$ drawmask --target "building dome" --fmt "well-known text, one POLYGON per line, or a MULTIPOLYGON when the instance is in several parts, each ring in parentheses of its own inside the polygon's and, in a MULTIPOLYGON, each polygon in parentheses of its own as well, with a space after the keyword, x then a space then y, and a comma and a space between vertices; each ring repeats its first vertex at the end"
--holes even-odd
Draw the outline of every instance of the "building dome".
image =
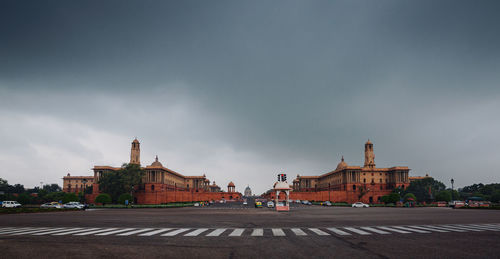
POLYGON ((368 144, 366 145, 371 144, 372 144, 372 143, 368 138, 368 141, 364 144, 368 144))
POLYGON ((158 167, 163 167, 163 166, 158 160, 158 156, 156 156, 155 160, 151 165, 151 166, 158 167))
POLYGON ((136 139, 138 138, 135 138, 132 143, 138 143, 140 142, 136 139))
POLYGON ((336 170, 343 169, 347 167, 348 165, 344 160, 343 155, 341 160, 342 161, 338 164, 336 170))
POLYGON ((246 197, 252 196, 252 194, 251 190, 249 186, 247 186, 244 191, 244 196, 248 196, 246 197))
POLYGON ((234 183, 231 181, 228 185, 228 187, 235 187, 234 183))

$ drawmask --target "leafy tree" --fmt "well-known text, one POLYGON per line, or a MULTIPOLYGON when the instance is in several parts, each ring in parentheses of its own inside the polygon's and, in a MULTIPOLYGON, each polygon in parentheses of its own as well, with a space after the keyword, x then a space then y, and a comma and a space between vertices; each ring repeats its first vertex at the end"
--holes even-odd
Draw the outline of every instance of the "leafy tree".
POLYGON ((124 193, 120 195, 118 199, 118 203, 121 204, 125 204, 125 201, 128 200, 130 204, 132 197, 129 193, 124 193))
POLYGON ((16 185, 9 185, 8 188, 7 193, 17 193, 19 194, 25 192, 25 189, 23 185, 19 184, 14 184, 16 185))
POLYGON ((62 190, 62 188, 57 184, 48 184, 43 186, 43 190, 47 191, 48 193, 55 192, 61 192, 62 190))
POLYGON ((102 203, 103 205, 108 204, 112 202, 111 196, 109 194, 103 193, 101 194, 100 194, 95 198, 95 202, 98 203, 102 203))
POLYGON ((451 190, 442 190, 444 191, 440 191, 436 196, 436 200, 439 201, 443 201, 448 202, 452 200, 452 195, 451 190))
POLYGON ((124 164, 120 170, 105 173, 100 179, 99 182, 100 191, 110 194, 113 200, 113 201, 117 201, 120 195, 124 193, 128 193, 135 186, 139 186, 142 182, 142 178, 144 175, 144 171, 139 165, 131 164, 124 164))
POLYGON ((491 196, 490 202, 491 201, 497 203, 499 203, 500 201, 500 190, 498 190, 494 192, 491 196))
POLYGON ((8 191, 8 189, 9 185, 7 180, 0 178, 0 192, 7 193, 8 191))
POLYGON ((407 189, 403 192, 404 194, 411 193, 415 195, 417 200, 421 202, 432 202, 436 196, 440 191, 445 190, 445 186, 442 182, 435 180, 432 178, 426 178, 419 180, 413 181, 407 189))
POLYGON ((381 201, 387 204, 388 203, 395 203, 399 201, 400 201, 400 197, 399 193, 396 193, 394 192, 387 195, 381 197, 381 201))
POLYGON ((53 193, 49 193, 43 198, 44 202, 61 201, 65 198, 64 197, 65 193, 63 192, 51 192, 53 193))
POLYGON ((405 202, 407 202, 411 199, 409 198, 414 199, 412 200, 416 202, 417 201, 417 197, 412 193, 408 193, 406 194, 405 194, 403 199, 404 199, 405 202))
POLYGON ((79 200, 76 194, 74 193, 65 193, 62 199, 63 203, 66 203, 74 201, 79 201, 79 200))
POLYGON ((22 193, 18 195, 17 200, 20 203, 24 205, 26 204, 30 204, 32 199, 30 195, 26 193, 22 193))

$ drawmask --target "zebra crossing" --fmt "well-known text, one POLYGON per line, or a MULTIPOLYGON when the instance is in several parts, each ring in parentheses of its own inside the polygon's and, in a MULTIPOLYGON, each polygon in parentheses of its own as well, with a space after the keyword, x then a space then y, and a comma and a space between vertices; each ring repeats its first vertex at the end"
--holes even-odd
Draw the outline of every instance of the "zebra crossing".
POLYGON ((500 231, 500 223, 492 223, 488 224, 455 224, 433 225, 404 225, 382 226, 344 226, 312 228, 302 227, 280 228, 150 228, 121 228, 113 227, 109 228, 83 227, 0 227, 0 238, 11 236, 66 236, 70 235, 75 236, 113 236, 122 237, 126 236, 149 237, 153 236, 170 237, 238 237, 286 237, 295 236, 299 237, 318 236, 341 236, 345 237, 352 236, 358 236, 412 234, 453 233, 492 231, 500 231))

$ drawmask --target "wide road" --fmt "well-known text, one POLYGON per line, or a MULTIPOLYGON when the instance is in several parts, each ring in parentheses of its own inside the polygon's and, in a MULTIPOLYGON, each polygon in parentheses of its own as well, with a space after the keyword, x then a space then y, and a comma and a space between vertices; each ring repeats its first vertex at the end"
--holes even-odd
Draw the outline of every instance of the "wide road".
POLYGON ((279 212, 266 208, 256 208, 238 203, 226 203, 208 207, 152 209, 99 209, 83 211, 7 215, 0 215, 0 258, 32 258, 36 257, 65 258, 113 257, 128 258, 158 257, 181 258, 351 258, 500 258, 500 210, 465 210, 445 208, 359 208, 294 205, 290 212, 279 212))

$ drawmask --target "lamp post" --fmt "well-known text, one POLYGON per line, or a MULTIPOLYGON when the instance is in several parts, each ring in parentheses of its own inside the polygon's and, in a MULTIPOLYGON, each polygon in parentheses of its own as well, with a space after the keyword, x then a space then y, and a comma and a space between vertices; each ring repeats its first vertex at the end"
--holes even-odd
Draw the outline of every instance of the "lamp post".
POLYGON ((454 190, 454 179, 453 178, 451 179, 452 191, 454 190))
POLYGON ((131 198, 132 200, 128 203, 133 203, 134 199, 133 194, 134 189, 134 185, 131 185, 131 189, 130 194, 131 194, 131 198))
POLYGON ((83 182, 82 195, 83 202, 85 202, 85 195, 86 187, 87 179, 83 179, 82 182, 83 182))

